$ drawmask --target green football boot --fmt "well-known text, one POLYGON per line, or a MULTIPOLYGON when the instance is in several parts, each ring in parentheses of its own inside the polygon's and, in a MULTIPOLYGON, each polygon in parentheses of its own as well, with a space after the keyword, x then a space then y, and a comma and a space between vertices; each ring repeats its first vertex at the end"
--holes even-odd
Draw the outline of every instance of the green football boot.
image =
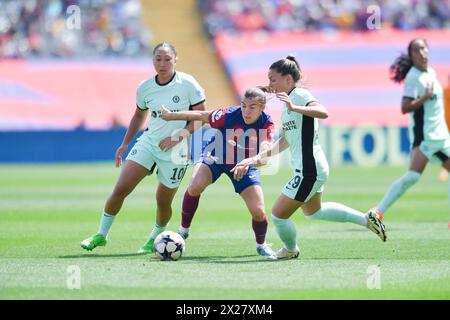
POLYGON ((139 254, 144 254, 153 253, 155 251, 154 247, 154 243, 155 239, 151 238, 149 238, 149 239, 138 251, 139 254))
POLYGON ((81 247, 86 250, 91 251, 98 246, 105 246, 107 243, 107 241, 105 237, 101 234, 97 234, 95 235, 90 237, 86 239, 81 242, 81 247))

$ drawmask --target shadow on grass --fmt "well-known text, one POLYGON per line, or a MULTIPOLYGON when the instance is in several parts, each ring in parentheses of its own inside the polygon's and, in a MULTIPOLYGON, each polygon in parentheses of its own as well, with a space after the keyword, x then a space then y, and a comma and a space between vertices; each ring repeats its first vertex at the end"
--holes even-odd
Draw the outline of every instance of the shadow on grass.
POLYGON ((190 256, 182 257, 183 261, 189 261, 204 263, 229 264, 249 263, 254 262, 265 262, 270 261, 265 258, 253 255, 242 255, 240 256, 190 256), (247 259, 249 258, 255 258, 253 259, 247 259))
MULTIPOLYGON (((203 256, 183 257, 182 260, 185 261, 192 261, 198 263, 204 263, 227 264, 237 264, 258 263, 277 262, 275 263, 297 262, 301 263, 301 261, 328 260, 328 261, 341 260, 367 260, 367 257, 338 257, 340 258, 332 257, 301 257, 297 259, 290 259, 270 260, 260 256, 254 255, 245 255, 241 256, 203 256)), ((154 260, 157 262, 159 260, 154 260)))
MULTIPOLYGON (((345 233, 349 232, 358 233, 364 234, 362 233, 371 233, 371 231, 366 228, 354 228, 348 227, 350 228, 344 228, 340 229, 340 228, 324 230, 325 233, 345 233)), ((416 228, 413 226, 404 226, 396 224, 392 225, 383 221, 384 224, 388 231, 392 231, 392 230, 396 231, 401 230, 413 230, 416 228)))
MULTIPOLYGON (((180 260, 187 262, 205 263, 226 264, 241 264, 256 262, 268 262, 272 261, 255 255, 241 255, 239 256, 183 256, 180 260), (247 259, 252 258, 254 259, 247 259)), ((61 259, 92 258, 111 258, 134 257, 151 258, 146 260, 146 262, 161 262, 152 254, 127 253, 119 254, 92 254, 86 253, 84 254, 74 255, 70 255, 58 256, 57 258, 61 259)))
POLYGON ((83 253, 85 254, 57 256, 59 257, 56 257, 61 259, 86 258, 106 258, 123 257, 146 256, 146 254, 134 253, 114 254, 95 254, 83 253))

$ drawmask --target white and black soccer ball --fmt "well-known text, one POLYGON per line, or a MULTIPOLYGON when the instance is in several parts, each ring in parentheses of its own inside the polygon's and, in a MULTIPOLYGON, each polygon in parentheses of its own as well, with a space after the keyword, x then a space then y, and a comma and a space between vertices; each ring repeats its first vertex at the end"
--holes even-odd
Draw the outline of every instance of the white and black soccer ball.
POLYGON ((164 231, 156 237, 154 244, 155 248, 155 254, 158 259, 163 260, 177 260, 181 257, 184 252, 185 248, 185 242, 183 238, 178 233, 170 231, 164 231))

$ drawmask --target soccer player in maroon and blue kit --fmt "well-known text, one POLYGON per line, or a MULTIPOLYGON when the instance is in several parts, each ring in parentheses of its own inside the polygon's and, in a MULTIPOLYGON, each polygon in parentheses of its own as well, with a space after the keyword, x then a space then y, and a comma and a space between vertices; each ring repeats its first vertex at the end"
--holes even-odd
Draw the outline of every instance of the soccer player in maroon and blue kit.
POLYGON ((202 192, 219 178, 223 173, 227 175, 233 184, 235 192, 243 198, 252 216, 252 227, 255 235, 257 253, 269 259, 275 259, 275 254, 271 247, 265 241, 268 226, 268 222, 264 204, 264 198, 258 171, 255 167, 250 167, 248 171, 240 180, 236 180, 230 170, 242 160, 268 148, 272 145, 274 126, 271 117, 263 111, 266 104, 266 93, 260 88, 251 88, 246 91, 240 106, 231 107, 209 111, 197 111, 171 112, 163 107, 161 109, 161 118, 168 121, 175 120, 200 121, 204 123, 209 123, 212 128, 217 129, 214 135, 203 149, 202 158, 196 165, 188 188, 184 196, 182 208, 182 222, 178 232, 186 239, 188 235, 193 217, 198 207, 200 197, 202 192))

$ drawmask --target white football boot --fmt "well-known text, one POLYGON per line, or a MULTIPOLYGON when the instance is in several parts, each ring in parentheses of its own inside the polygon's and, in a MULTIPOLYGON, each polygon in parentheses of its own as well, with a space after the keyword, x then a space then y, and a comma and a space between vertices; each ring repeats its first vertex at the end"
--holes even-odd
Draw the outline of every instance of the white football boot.
POLYGON ((283 247, 276 253, 276 258, 281 260, 282 259, 294 259, 299 257, 300 251, 298 245, 296 245, 296 247, 294 251, 288 250, 287 248, 283 247))
POLYGON ((276 254, 270 245, 265 242, 262 244, 257 244, 256 249, 257 253, 262 256, 270 260, 276 260, 276 254))

